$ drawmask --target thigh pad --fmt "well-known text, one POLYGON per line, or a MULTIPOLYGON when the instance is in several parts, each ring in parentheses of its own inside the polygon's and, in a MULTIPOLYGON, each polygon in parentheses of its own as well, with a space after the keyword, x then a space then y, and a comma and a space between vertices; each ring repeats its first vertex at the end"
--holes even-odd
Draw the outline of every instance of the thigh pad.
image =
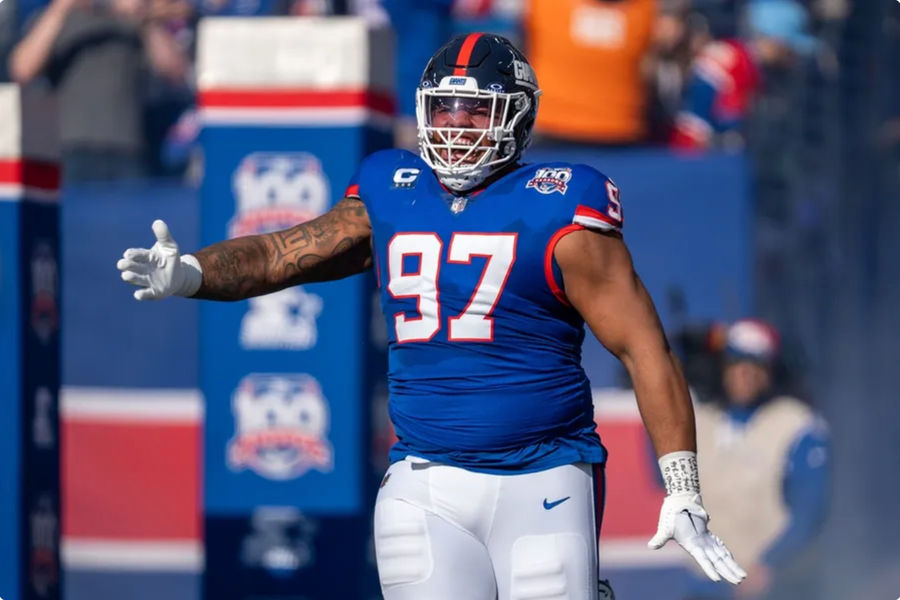
POLYGON ((596 566, 592 564, 587 543, 582 535, 575 533, 557 533, 555 534, 531 535, 518 538, 512 546, 510 567, 511 573, 510 600, 594 600, 596 592, 591 590, 590 582, 595 580, 596 566))
POLYGON ((377 503, 375 513, 375 544, 380 578, 383 585, 409 584, 423 581, 428 578, 433 568, 433 559, 424 510, 401 500, 387 499, 377 503))

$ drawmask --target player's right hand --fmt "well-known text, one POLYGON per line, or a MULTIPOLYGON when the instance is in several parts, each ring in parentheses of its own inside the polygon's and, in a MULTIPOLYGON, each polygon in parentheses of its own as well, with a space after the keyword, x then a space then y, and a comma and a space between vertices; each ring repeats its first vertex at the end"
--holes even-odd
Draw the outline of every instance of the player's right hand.
POLYGON ((121 272, 121 278, 126 282, 139 287, 134 293, 134 298, 140 301, 161 299, 172 295, 191 296, 197 292, 202 282, 202 270, 196 258, 191 255, 179 255, 179 249, 165 222, 161 220, 155 220, 151 225, 157 241, 150 249, 140 248, 128 248, 116 265, 121 272))

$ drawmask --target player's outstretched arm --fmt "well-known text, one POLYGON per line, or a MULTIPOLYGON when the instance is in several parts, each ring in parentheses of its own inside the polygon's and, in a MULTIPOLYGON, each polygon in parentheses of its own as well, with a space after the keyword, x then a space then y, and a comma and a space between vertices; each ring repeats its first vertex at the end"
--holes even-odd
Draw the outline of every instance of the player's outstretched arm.
POLYGON ((659 528, 649 545, 653 548, 660 548, 670 539, 674 539, 692 556, 711 579, 738 583, 747 575, 737 564, 721 540, 707 530, 708 515, 702 505, 697 468, 694 416, 688 389, 677 359, 669 347, 651 299, 634 269, 630 254, 619 233, 601 233, 585 230, 571 233, 560 240, 555 250, 555 256, 562 272, 566 295, 601 343, 623 362, 631 377, 643 421, 657 453, 668 492, 661 511, 659 528))
POLYGON ((315 219, 283 231, 228 240, 205 248, 195 253, 203 273, 202 284, 193 297, 220 300, 237 300, 270 293, 293 285, 339 279, 367 270, 372 264, 370 240, 371 227, 364 204, 357 198, 344 198, 327 213, 315 219))
POLYGON ((163 222, 155 221, 153 227, 158 242, 150 249, 128 249, 117 265, 125 281, 142 288, 134 292, 137 300, 158 299, 173 295, 229 301, 267 294, 298 284, 338 279, 367 270, 372 264, 370 240, 371 227, 364 204, 358 198, 345 198, 325 214, 315 219, 283 231, 231 239, 211 245, 192 254, 180 255, 177 245, 163 222))

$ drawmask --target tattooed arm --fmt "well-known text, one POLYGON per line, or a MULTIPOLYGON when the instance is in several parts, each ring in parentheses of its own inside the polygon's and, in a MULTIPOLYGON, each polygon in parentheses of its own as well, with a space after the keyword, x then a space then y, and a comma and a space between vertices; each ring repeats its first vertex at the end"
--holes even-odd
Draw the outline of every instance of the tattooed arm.
POLYGON ((371 227, 365 206, 357 197, 346 197, 327 213, 313 220, 280 232, 236 238, 217 243, 193 253, 202 268, 202 285, 192 297, 219 300, 238 300, 266 294, 299 284, 340 279, 366 270, 372 266, 371 239, 371 227))

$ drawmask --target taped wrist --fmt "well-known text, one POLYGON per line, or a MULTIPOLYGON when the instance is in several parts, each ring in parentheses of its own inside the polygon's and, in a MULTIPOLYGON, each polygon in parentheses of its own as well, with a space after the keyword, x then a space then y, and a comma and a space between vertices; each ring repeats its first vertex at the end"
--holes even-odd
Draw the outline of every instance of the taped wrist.
POLYGON ((185 254, 180 256, 180 260, 183 270, 185 276, 181 288, 174 293, 177 295, 187 297, 192 296, 198 291, 202 283, 202 269, 197 259, 192 254, 185 254))
POLYGON ((700 494, 700 488, 696 452, 690 451, 675 451, 667 454, 659 458, 658 462, 668 495, 683 494, 700 494))

